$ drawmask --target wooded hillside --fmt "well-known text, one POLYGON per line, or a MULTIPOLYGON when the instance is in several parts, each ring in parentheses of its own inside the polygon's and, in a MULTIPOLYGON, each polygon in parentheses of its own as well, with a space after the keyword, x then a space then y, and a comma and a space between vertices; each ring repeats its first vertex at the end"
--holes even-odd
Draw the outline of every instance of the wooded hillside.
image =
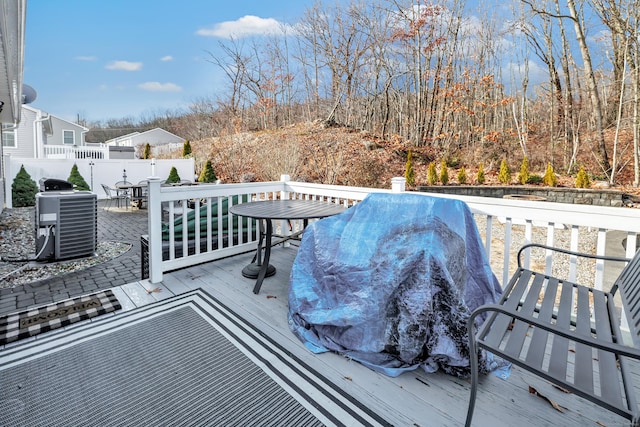
POLYGON ((240 173, 254 173, 257 179, 277 177, 284 170, 327 183, 362 184, 400 173, 410 149, 419 162, 444 161, 450 166, 474 169, 482 162, 490 170, 504 158, 515 171, 526 155, 532 170, 543 170, 549 162, 562 175, 574 174, 581 165, 595 178, 615 184, 638 185, 640 178, 638 147, 640 139, 640 9, 638 0, 530 0, 490 3, 484 2, 408 0, 353 1, 346 3, 317 2, 297 23, 282 28, 282 32, 266 39, 220 41, 223 54, 209 56, 211 65, 226 76, 226 88, 218 88, 216 97, 193 101, 189 111, 157 119, 164 128, 193 141, 210 141, 209 155, 218 163, 216 173, 236 178, 240 173), (256 157, 242 155, 247 147, 270 133, 317 121, 324 123, 323 132, 314 127, 298 134, 286 134, 270 148, 256 151, 256 157), (352 147, 331 132, 338 126, 363 138, 352 147), (217 147, 216 137, 228 142, 226 147, 217 147), (382 154, 375 146, 392 147, 382 154))

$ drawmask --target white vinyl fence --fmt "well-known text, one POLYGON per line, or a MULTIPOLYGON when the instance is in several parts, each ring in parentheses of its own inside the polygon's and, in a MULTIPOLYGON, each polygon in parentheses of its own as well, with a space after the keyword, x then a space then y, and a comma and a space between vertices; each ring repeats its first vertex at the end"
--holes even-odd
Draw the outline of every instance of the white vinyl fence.
POLYGON ((172 167, 176 168, 181 179, 193 181, 195 177, 195 164, 193 158, 185 159, 152 159, 148 160, 136 159, 117 159, 112 160, 98 159, 44 159, 14 158, 8 155, 4 157, 5 165, 5 180, 6 208, 12 208, 11 186, 22 165, 37 185, 41 178, 49 178, 67 180, 74 164, 76 164, 80 173, 92 190, 100 199, 106 196, 100 184, 104 184, 113 187, 116 182, 125 180, 132 183, 137 183, 151 176, 155 176, 163 179, 167 178, 172 167))

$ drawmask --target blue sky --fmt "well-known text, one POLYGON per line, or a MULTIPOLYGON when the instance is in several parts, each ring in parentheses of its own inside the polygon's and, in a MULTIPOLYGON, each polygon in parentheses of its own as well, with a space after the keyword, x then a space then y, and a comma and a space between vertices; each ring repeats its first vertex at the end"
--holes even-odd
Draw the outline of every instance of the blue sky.
POLYGON ((90 121, 127 117, 138 118, 185 107, 198 97, 213 97, 225 82, 215 65, 207 61, 218 46, 218 42, 235 33, 236 37, 259 34, 274 28, 280 23, 294 24, 315 0, 181 0, 29 0, 27 7, 24 82, 37 90, 38 97, 32 106, 74 122, 78 116, 90 121))

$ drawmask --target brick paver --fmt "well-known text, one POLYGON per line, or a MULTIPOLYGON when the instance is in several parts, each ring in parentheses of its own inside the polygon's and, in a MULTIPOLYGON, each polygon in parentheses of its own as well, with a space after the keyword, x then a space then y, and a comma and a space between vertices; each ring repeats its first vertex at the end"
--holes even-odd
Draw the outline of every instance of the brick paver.
POLYGON ((132 244, 131 249, 118 257, 109 261, 78 271, 23 285, 19 285, 8 289, 0 289, 0 315, 19 310, 35 305, 47 304, 103 289, 134 282, 140 279, 140 236, 147 233, 147 211, 135 209, 123 210, 103 210, 103 202, 99 202, 98 211, 98 241, 120 241, 132 244))

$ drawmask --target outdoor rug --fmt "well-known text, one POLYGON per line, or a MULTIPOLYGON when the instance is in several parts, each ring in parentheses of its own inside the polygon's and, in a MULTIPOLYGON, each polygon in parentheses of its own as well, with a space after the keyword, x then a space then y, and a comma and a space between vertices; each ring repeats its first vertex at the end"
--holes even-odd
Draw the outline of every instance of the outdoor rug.
POLYGON ((196 290, 155 303, 71 328, 60 333, 20 344, 0 351, 0 426, 45 426, 94 425, 98 426, 147 425, 248 426, 387 425, 384 420, 276 342, 204 291, 196 290))
POLYGON ((100 292, 21 312, 9 314, 0 318, 0 346, 9 343, 81 321, 120 309, 121 305, 111 290, 100 292))

